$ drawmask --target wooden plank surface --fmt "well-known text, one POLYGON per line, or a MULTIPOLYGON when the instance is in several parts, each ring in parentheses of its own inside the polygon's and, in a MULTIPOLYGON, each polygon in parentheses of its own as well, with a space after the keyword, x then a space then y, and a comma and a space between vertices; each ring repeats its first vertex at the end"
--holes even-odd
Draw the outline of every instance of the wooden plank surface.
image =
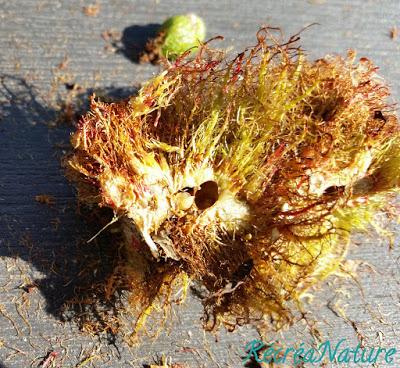
MULTIPOLYGON (((221 46, 238 50, 254 42, 259 25, 279 26, 288 36, 312 23, 319 23, 303 33, 301 44, 313 59, 329 53, 344 53, 350 48, 357 49, 358 55, 369 57, 381 67, 380 72, 391 83, 395 99, 400 97, 400 40, 390 39, 390 28, 400 25, 400 4, 398 0, 356 0, 206 1, 148 0, 136 1, 120 0, 89 2, 77 0, 0 1, 0 253, 0 367, 38 367, 50 351, 56 351, 62 367, 76 367, 81 362, 90 367, 143 367, 163 355, 171 357, 174 362, 186 363, 191 367, 240 367, 244 345, 258 334, 250 328, 242 328, 234 333, 204 334, 201 328, 201 303, 192 295, 186 305, 177 310, 169 331, 154 341, 147 339, 138 347, 129 348, 120 340, 112 342, 80 332, 75 321, 63 322, 69 315, 60 315, 60 308, 70 294, 73 283, 80 271, 78 240, 93 233, 77 214, 74 191, 64 177, 60 159, 68 144, 70 125, 57 123, 61 101, 66 101, 73 85, 80 86, 81 97, 90 91, 117 96, 128 96, 142 82, 158 71, 157 66, 136 64, 131 58, 150 32, 168 16, 178 13, 195 12, 204 17, 208 27, 208 36, 225 35, 221 46), (33 198, 41 193, 55 196, 55 204, 51 206, 40 204, 33 198), (84 15, 83 7, 96 3, 100 12, 95 16, 84 15)), ((313 323, 299 322, 283 333, 268 335, 296 343, 311 342, 310 329, 317 327, 324 339, 347 338, 350 346, 359 340, 372 346, 400 347, 400 328, 399 255, 397 230, 394 250, 390 251, 377 235, 357 237, 348 257, 358 264, 360 290, 356 282, 330 278, 317 293, 308 317, 313 323), (339 307, 346 307, 349 320, 345 321, 336 315, 339 307), (342 291, 347 284, 348 295, 342 291)))

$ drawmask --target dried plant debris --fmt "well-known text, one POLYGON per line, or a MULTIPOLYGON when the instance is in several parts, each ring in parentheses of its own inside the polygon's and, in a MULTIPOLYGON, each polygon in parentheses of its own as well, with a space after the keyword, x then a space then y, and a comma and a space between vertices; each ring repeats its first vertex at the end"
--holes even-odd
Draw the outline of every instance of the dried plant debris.
POLYGON ((83 11, 84 15, 88 16, 89 17, 95 17, 99 14, 100 10, 100 6, 98 3, 94 3, 87 6, 83 7, 83 11))
POLYGON ((37 203, 45 204, 50 206, 55 204, 55 197, 51 195, 47 194, 40 194, 35 196, 35 201, 39 202, 37 203))
POLYGON ((391 28, 390 32, 390 36, 392 40, 397 40, 397 39, 399 35, 399 28, 395 26, 391 28))
POLYGON ((148 62, 157 63, 164 58, 171 60, 174 60, 182 54, 189 50, 189 52, 197 51, 200 45, 205 40, 206 31, 205 22, 195 14, 191 13, 184 15, 177 15, 169 18, 162 24, 154 38, 149 39, 145 46, 144 50, 139 57, 139 62, 144 63, 148 62))
POLYGON ((172 363, 172 358, 163 356, 154 364, 147 365, 144 365, 144 368, 189 368, 189 366, 185 364, 177 363, 172 363))
POLYGON ((305 291, 338 269, 345 255, 351 232, 368 229, 375 224, 375 212, 391 210, 391 200, 397 192, 400 180, 400 144, 399 124, 392 105, 388 103, 389 89, 377 72, 377 67, 365 57, 357 60, 354 52, 349 52, 347 57, 329 56, 311 63, 296 43, 298 36, 281 43, 272 29, 264 28, 257 35, 257 44, 230 60, 221 52, 203 45, 194 60, 181 57, 145 85, 137 95, 118 103, 104 103, 92 96, 90 112, 82 117, 72 138, 74 153, 68 158, 70 178, 76 182, 80 201, 89 205, 112 208, 124 235, 124 263, 118 267, 118 275, 131 291, 130 302, 138 317, 135 332, 143 328, 151 311, 166 308, 172 303, 183 300, 191 279, 201 283, 204 289, 205 328, 214 329, 222 324, 230 329, 245 323, 268 321, 275 329, 291 323, 305 291))
POLYGON ((147 367, 151 368, 190 368, 186 365, 181 364, 177 363, 179 364, 165 365, 167 364, 161 365, 151 365, 147 367))
POLYGON ((59 353, 55 351, 50 351, 42 361, 39 366, 43 368, 55 366, 54 364, 59 354, 59 353))

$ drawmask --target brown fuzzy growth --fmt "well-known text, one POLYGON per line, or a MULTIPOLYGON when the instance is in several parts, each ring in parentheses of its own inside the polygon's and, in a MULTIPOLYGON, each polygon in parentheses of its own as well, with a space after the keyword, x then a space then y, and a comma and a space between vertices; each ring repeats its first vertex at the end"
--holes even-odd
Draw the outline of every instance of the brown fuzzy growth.
POLYGON ((72 176, 78 185, 80 201, 111 207, 123 225, 126 237, 127 264, 124 271, 132 286, 132 302, 141 301, 137 328, 144 325, 144 317, 157 300, 167 306, 174 289, 183 285, 185 290, 190 279, 200 280, 208 294, 203 299, 208 329, 222 323, 229 327, 255 320, 272 319, 278 327, 291 321, 291 310, 305 290, 334 271, 343 259, 351 230, 364 230, 372 221, 374 212, 384 209, 399 184, 399 125, 392 106, 387 103, 389 91, 372 62, 363 57, 356 63, 355 53, 350 51, 346 58, 332 55, 310 63, 291 38, 286 44, 278 42, 271 29, 262 29, 257 36, 257 43, 229 62, 223 53, 203 46, 194 60, 181 57, 145 85, 137 95, 119 103, 103 103, 92 96, 90 112, 83 116, 73 137, 74 153, 69 160, 72 176))

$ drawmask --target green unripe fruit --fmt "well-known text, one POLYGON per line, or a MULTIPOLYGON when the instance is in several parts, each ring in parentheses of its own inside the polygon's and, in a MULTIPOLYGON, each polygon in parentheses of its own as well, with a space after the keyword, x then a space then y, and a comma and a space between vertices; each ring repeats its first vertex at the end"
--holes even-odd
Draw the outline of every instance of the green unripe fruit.
POLYGON ((189 49, 199 46, 199 44, 205 40, 206 32, 206 28, 203 20, 195 14, 189 14, 185 15, 180 15, 174 16, 168 19, 161 25, 160 32, 165 36, 161 48, 162 55, 170 59, 175 59, 175 58, 189 49))

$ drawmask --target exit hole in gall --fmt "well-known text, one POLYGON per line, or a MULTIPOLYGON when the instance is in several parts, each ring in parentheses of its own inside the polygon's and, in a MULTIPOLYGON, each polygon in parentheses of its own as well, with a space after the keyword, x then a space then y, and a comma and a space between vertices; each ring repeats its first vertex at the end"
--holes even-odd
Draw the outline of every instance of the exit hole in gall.
POLYGON ((195 196, 195 203, 198 209, 203 210, 204 210, 210 207, 215 204, 215 203, 218 199, 219 195, 219 191, 218 184, 214 181, 206 181, 200 185, 200 189, 196 191, 195 196))

